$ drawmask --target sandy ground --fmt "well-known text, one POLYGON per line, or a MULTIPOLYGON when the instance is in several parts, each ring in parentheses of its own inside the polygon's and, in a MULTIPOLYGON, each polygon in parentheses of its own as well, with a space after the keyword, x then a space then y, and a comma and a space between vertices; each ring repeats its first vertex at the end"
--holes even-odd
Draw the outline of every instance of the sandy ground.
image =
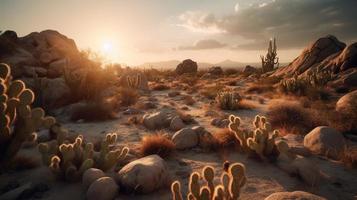
MULTIPOLYGON (((216 168, 216 176, 217 182, 222 170, 222 164, 225 160, 244 163, 247 169, 247 183, 243 189, 241 195, 241 199, 263 199, 274 192, 302 190, 314 193, 325 197, 328 199, 342 199, 346 200, 356 198, 357 192, 357 169, 348 170, 340 163, 313 156, 309 158, 315 162, 327 176, 333 177, 334 183, 327 181, 316 187, 308 187, 296 177, 292 177, 273 164, 256 161, 236 152, 205 152, 199 149, 192 149, 178 152, 166 161, 173 179, 174 180, 180 180, 184 191, 187 191, 188 178, 191 172, 195 171, 199 171, 206 165, 210 165, 216 168)), ((117 132, 119 137, 117 143, 128 146, 132 149, 138 149, 142 135, 153 134, 141 126, 127 125, 125 123, 130 115, 124 115, 118 112, 118 119, 110 121, 98 123, 67 123, 63 125, 70 130, 84 135, 87 140, 92 141, 100 137, 104 137, 106 133, 117 132)), ((53 200, 74 199, 85 199, 85 193, 80 183, 68 183, 55 181, 47 167, 43 166, 39 168, 13 173, 0 174, 1 185, 15 179, 22 184, 30 183, 45 182, 50 186, 50 190, 45 193, 43 199, 53 200)), ((210 124, 212 117, 205 116, 208 102, 200 100, 198 96, 193 95, 197 102, 192 106, 186 106, 190 109, 184 112, 191 114, 200 125, 212 132, 219 130, 210 124)), ((256 114, 264 114, 266 112, 269 99, 265 99, 265 104, 260 104, 253 95, 252 101, 257 107, 252 110, 243 110, 232 112, 226 112, 220 114, 234 114, 241 117, 243 126, 248 127, 252 126, 252 121, 256 114)), ((172 106, 180 109, 183 105, 180 95, 172 98, 167 96, 169 91, 152 92, 151 96, 158 98, 158 108, 147 111, 152 112, 160 109, 163 106, 172 106)), ((164 200, 171 199, 171 193, 168 187, 154 193, 146 195, 130 195, 120 194, 117 199, 126 200, 126 199, 147 200, 164 200)), ((19 154, 26 154, 31 155, 40 161, 40 155, 35 148, 22 150, 19 154)), ((288 142, 292 145, 301 146, 301 138, 295 137, 289 137, 288 142)))

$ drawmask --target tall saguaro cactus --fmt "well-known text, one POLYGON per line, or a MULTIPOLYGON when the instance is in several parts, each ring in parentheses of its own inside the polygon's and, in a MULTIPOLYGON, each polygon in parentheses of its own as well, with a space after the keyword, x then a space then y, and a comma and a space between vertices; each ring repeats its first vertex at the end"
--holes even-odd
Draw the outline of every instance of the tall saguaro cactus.
POLYGON ((277 56, 277 50, 276 39, 274 38, 269 41, 269 44, 268 51, 266 55, 267 56, 259 56, 261 57, 262 65, 262 71, 263 73, 268 72, 274 70, 275 66, 279 67, 279 59, 277 56))
POLYGON ((0 166, 6 166, 7 162, 11 160, 18 152, 23 142, 29 139, 35 139, 37 134, 33 133, 41 127, 45 127, 48 128, 55 123, 55 119, 52 117, 45 117, 44 109, 38 108, 31 109, 30 105, 34 102, 34 93, 29 89, 27 89, 25 84, 20 80, 11 80, 11 72, 10 67, 6 64, 0 63, 0 156, 0 166))

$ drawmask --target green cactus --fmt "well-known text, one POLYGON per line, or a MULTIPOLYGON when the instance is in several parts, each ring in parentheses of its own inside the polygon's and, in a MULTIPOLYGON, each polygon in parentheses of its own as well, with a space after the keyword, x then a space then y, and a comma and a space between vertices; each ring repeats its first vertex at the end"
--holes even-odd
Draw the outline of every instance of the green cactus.
POLYGON ((237 92, 231 91, 224 91, 219 93, 218 93, 215 99, 216 102, 221 109, 226 110, 235 110, 239 108, 240 102, 242 99, 242 98, 237 92))
MULTIPOLYGON (((190 200, 235 200, 239 199, 240 193, 240 189, 244 186, 246 182, 245 169, 244 165, 240 163, 234 163, 229 167, 228 172, 224 172, 221 177, 221 183, 214 185, 213 181, 215 172, 213 167, 209 166, 204 167, 201 174, 194 172, 191 175, 189 181, 187 199, 190 200), (200 180, 202 176, 206 184, 201 185, 200 180)), ((182 199, 181 192, 180 188, 181 188, 179 180, 172 183, 171 188, 173 199, 182 199)))
POLYGON ((262 65, 262 71, 263 73, 273 71, 275 67, 279 67, 279 59, 277 56, 277 49, 276 40, 274 37, 274 39, 269 41, 269 44, 268 51, 266 55, 267 56, 259 56, 261 57, 262 65))
POLYGON ((39 108, 32 108, 30 107, 34 100, 34 93, 29 89, 27 89, 25 84, 20 80, 11 80, 10 76, 11 72, 10 68, 7 64, 1 63, 0 66, 0 152, 1 156, 0 161, 0 166, 6 165, 17 153, 20 149, 23 142, 29 140, 34 141, 37 137, 34 132, 41 128, 49 128, 57 121, 52 117, 46 117, 43 109, 39 108))

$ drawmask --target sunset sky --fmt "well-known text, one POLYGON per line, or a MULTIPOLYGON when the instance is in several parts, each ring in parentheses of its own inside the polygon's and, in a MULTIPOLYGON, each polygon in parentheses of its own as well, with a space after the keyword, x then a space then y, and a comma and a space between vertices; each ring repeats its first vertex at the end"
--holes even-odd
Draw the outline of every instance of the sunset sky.
POLYGON ((277 38, 280 58, 282 62, 288 62, 295 58, 308 43, 322 36, 333 34, 343 41, 349 43, 357 40, 357 0, 195 0, 68 0, 0 0, 0 30, 15 30, 21 37, 31 32, 49 29, 55 29, 76 41, 78 47, 82 49, 89 48, 106 55, 109 60, 134 65, 146 62, 191 58, 197 61, 214 63, 227 59, 243 62, 259 62, 259 55, 264 53, 269 39, 273 37, 277 38))

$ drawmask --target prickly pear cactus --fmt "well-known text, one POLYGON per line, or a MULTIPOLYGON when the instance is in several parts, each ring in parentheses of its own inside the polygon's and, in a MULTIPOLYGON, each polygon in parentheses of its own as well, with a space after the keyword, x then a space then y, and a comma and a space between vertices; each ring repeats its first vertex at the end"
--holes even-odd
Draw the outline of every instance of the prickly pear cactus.
POLYGON ((274 149, 276 149, 275 139, 279 136, 279 132, 276 130, 272 130, 272 128, 270 124, 265 117, 257 115, 253 123, 255 127, 255 130, 252 138, 248 138, 247 141, 248 147, 252 150, 256 152, 260 157, 260 158, 265 159, 272 154, 274 149))
MULTIPOLYGON (((187 199, 191 200, 235 200, 239 199, 241 188, 246 184, 245 168, 243 164, 239 163, 234 163, 229 166, 227 171, 222 174, 220 183, 216 185, 213 182, 215 171, 213 167, 209 166, 204 167, 201 174, 197 172, 193 172, 190 177, 188 188, 189 190, 187 195, 187 199), (202 177, 204 181, 204 185, 199 182, 202 177)), ((176 181, 171 184, 172 198, 174 200, 182 200, 183 198, 181 192, 181 185, 179 181, 176 181)))
POLYGON ((230 121, 229 126, 228 125, 230 131, 234 132, 234 134, 236 138, 239 142, 241 147, 244 152, 248 152, 250 149, 248 146, 247 142, 248 138, 252 137, 252 133, 251 133, 240 128, 241 120, 240 118, 233 115, 230 115, 229 120, 230 121))
POLYGON ((67 134, 67 130, 60 127, 55 126, 52 131, 56 132, 57 138, 47 143, 42 143, 38 145, 39 150, 42 155, 43 163, 48 166, 53 173, 60 179, 63 179, 67 181, 78 181, 83 175, 84 171, 92 167, 95 167, 105 171, 112 169, 116 164, 126 158, 127 153, 129 152, 129 148, 125 147, 121 149, 111 150, 111 146, 115 144, 118 136, 114 133, 106 135, 101 144, 101 148, 99 152, 94 151, 94 145, 91 143, 85 143, 81 134, 75 140, 73 144, 66 140, 67 134))
POLYGON ((22 143, 27 140, 36 138, 35 132, 42 127, 49 128, 55 123, 55 119, 52 117, 46 117, 43 109, 39 108, 30 108, 34 100, 34 93, 29 89, 27 89, 23 81, 19 80, 12 80, 10 67, 6 64, 2 63, 0 65, 0 154, 2 155, 0 158, 0 165, 4 165, 15 156, 21 147, 22 143))

